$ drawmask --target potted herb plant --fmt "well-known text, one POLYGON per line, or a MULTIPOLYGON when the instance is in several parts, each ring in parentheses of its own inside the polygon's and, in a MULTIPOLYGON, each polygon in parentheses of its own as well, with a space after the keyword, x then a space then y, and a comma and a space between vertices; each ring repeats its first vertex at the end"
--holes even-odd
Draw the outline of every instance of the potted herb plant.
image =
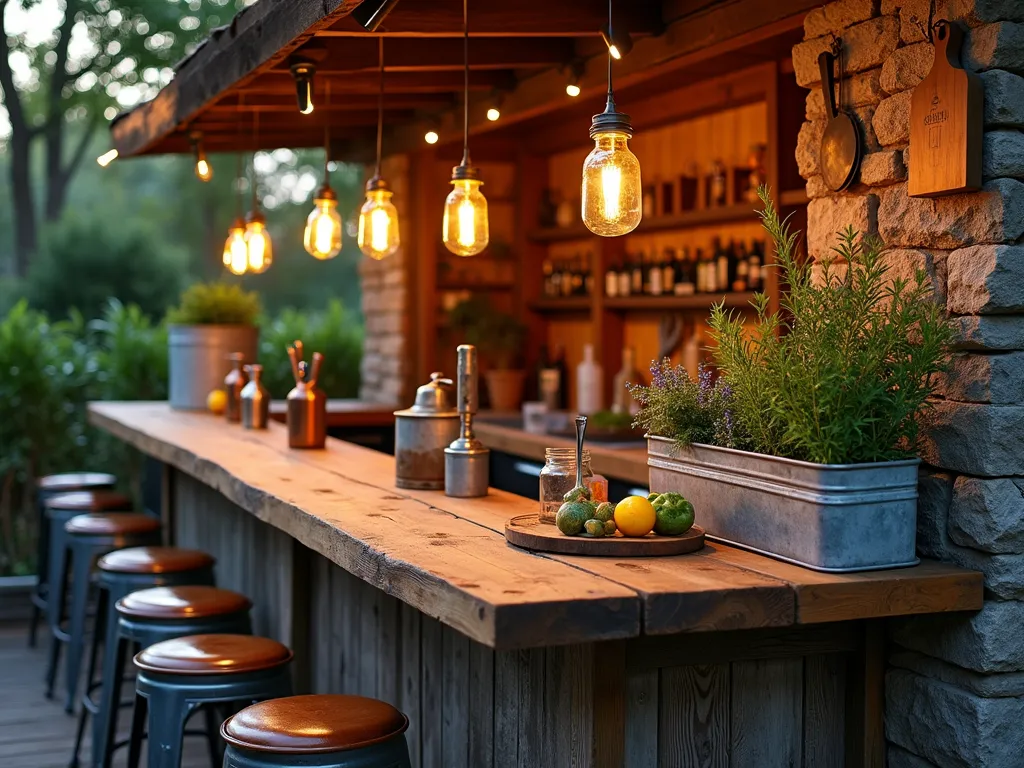
POLYGON ((498 411, 517 411, 522 404, 525 370, 517 366, 521 359, 521 352, 526 334, 525 326, 513 317, 494 308, 492 303, 481 297, 472 297, 455 306, 450 312, 449 319, 452 327, 463 331, 467 342, 478 347, 481 357, 487 364, 484 376, 490 407, 498 411))
POLYGON ((822 571, 854 571, 914 564, 918 460, 914 455, 918 416, 934 389, 933 379, 944 367, 953 332, 921 272, 911 281, 889 276, 878 239, 860 237, 849 227, 842 235, 832 257, 819 261, 820 274, 794 256, 797 236, 781 221, 765 189, 761 190, 763 225, 774 242, 780 282, 786 285, 779 312, 769 312, 767 296, 757 294, 752 303, 759 321, 752 331, 739 315, 716 306, 711 317, 712 356, 720 376, 702 368, 696 382, 666 361, 652 365, 653 384, 630 389, 641 407, 636 423, 648 431, 651 490, 682 492, 694 503, 702 526, 716 538, 822 571))
POLYGON ((257 321, 261 308, 258 295, 233 284, 212 282, 194 284, 183 293, 180 304, 168 312, 169 378, 169 399, 171 408, 193 410, 205 409, 208 395, 212 390, 222 387, 230 366, 227 355, 234 352, 242 352, 249 363, 257 359, 258 337, 257 321))

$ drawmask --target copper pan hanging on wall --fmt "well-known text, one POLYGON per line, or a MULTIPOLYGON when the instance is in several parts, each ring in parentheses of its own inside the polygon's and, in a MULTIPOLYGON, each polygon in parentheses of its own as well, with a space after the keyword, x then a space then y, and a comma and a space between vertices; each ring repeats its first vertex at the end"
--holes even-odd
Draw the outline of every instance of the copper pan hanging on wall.
MULTIPOLYGON (((836 57, 829 51, 823 51, 818 58, 822 88, 828 120, 821 142, 819 162, 824 183, 830 190, 840 191, 848 187, 856 176, 861 161, 862 145, 856 124, 850 114, 841 109, 841 102, 837 107, 836 84, 833 69, 836 57)), ((843 72, 840 64, 839 81, 841 87, 843 72)))

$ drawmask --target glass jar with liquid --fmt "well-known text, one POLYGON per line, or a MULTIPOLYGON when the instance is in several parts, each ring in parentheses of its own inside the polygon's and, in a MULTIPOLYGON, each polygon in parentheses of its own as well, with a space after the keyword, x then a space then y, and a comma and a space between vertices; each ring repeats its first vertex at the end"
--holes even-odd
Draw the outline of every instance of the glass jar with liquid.
MULTIPOLYGON (((557 511, 564 502, 564 496, 576 486, 576 448, 546 448, 545 453, 546 463, 540 474, 540 497, 539 516, 541 522, 554 524, 557 511)), ((583 449, 583 482, 590 490, 594 501, 600 502, 608 500, 608 480, 601 475, 593 473, 590 462, 590 451, 583 449)))

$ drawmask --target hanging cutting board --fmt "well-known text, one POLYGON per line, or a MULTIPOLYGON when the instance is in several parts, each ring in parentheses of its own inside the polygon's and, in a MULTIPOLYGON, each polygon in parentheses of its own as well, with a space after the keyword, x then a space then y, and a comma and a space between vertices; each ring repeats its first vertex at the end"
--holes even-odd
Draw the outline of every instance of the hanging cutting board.
POLYGON ((978 76, 963 69, 959 63, 963 34, 959 26, 945 21, 938 21, 934 33, 935 58, 931 71, 912 93, 911 110, 908 194, 913 197, 934 197, 979 189, 982 183, 981 172, 983 120, 983 84, 978 76))

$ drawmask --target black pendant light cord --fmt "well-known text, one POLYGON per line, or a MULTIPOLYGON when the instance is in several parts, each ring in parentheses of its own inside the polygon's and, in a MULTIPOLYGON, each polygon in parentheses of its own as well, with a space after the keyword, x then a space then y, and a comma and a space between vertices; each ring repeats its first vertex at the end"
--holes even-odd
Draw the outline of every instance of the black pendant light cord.
POLYGON ((256 176, 255 159, 259 143, 259 109, 254 110, 254 144, 252 164, 252 208, 254 212, 258 207, 257 189, 256 176))
POLYGON ((468 143, 469 135, 469 45, 468 18, 468 0, 463 0, 464 32, 464 153, 462 163, 463 166, 470 166, 470 159, 468 143))
POLYGON ((378 105, 378 118, 376 152, 376 164, 375 177, 380 179, 381 173, 382 151, 383 113, 384 87, 385 66, 384 57, 384 39, 382 35, 379 39, 379 82, 378 105))
MULTIPOLYGON (((606 112, 612 113, 616 111, 613 89, 613 57, 609 49, 608 56, 608 87, 606 105, 606 112)), ((612 33, 612 6, 613 0, 609 0, 608 5, 608 32, 609 40, 613 40, 612 33)))
POLYGON ((329 110, 330 104, 330 84, 328 80, 325 83, 325 111, 328 115, 325 121, 324 136, 325 134, 324 143, 325 154, 324 163, 324 179, 323 184, 328 186, 329 180, 330 146, 330 114, 329 110))
MULTIPOLYGON (((243 153, 240 151, 243 141, 243 119, 238 119, 237 144, 239 151, 236 154, 236 173, 235 184, 236 200, 238 211, 238 218, 243 218, 244 214, 244 205, 241 184, 240 182, 244 175, 243 158, 243 153)), ((239 105, 240 111, 244 104, 244 95, 239 97, 239 105)))

